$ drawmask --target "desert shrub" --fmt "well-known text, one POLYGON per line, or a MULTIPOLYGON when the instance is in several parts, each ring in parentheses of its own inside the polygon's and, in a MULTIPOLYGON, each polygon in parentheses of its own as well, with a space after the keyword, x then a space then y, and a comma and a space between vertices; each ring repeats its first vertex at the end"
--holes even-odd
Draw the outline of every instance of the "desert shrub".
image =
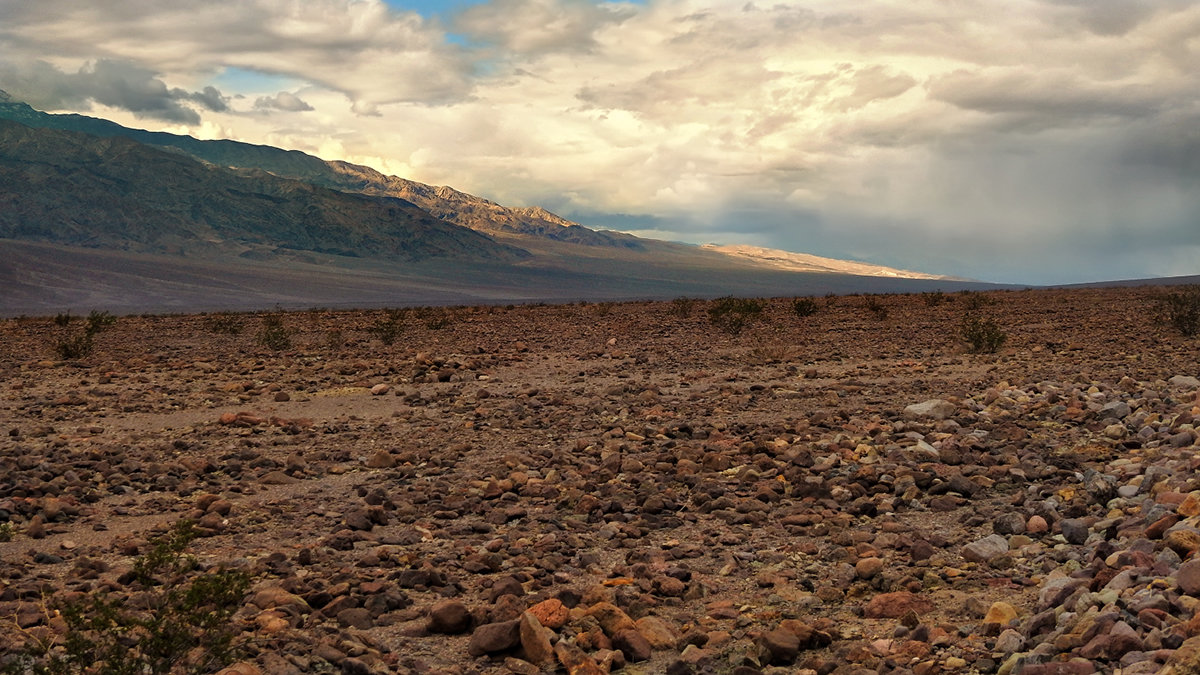
POLYGON ((59 357, 65 360, 75 360, 84 358, 90 354, 94 348, 94 335, 86 330, 84 332, 64 337, 59 340, 55 345, 55 350, 59 357))
POLYGON ((59 326, 64 327, 70 324, 71 320, 75 317, 72 317, 69 311, 57 314, 54 318, 54 323, 59 326))
POLYGON ((889 313, 887 308, 875 295, 867 295, 863 305, 873 317, 878 320, 883 320, 887 318, 889 313))
POLYGON ((668 310, 670 314, 679 318, 688 318, 691 314, 695 307, 697 300, 693 298, 685 297, 679 297, 672 300, 668 310))
POLYGON ((94 333, 97 333, 115 324, 117 318, 106 311, 99 311, 93 310, 89 315, 86 325, 88 330, 94 333))
POLYGON ((232 313, 221 313, 206 317, 205 324, 209 331, 220 334, 237 335, 242 331, 242 321, 240 317, 232 313))
POLYGON ((969 313, 964 316, 960 329, 961 335, 967 344, 970 353, 996 353, 1007 339, 1007 334, 992 319, 982 319, 969 313))
POLYGON ((383 315, 376 319, 370 330, 371 334, 378 338, 385 345, 392 345, 403 331, 402 321, 406 313, 404 309, 400 308, 398 309, 385 309, 383 315))
POLYGON ((1200 286, 1184 286, 1178 290, 1161 294, 1157 300, 1157 307, 1160 320, 1178 330, 1182 335, 1190 337, 1200 333, 1200 286))
POLYGON ((767 301, 760 299, 737 298, 730 296, 713 300, 708 310, 710 323, 723 331, 732 335, 738 335, 748 326, 764 317, 767 301))
POLYGON ((280 313, 273 313, 262 316, 262 326, 258 340, 259 344, 274 351, 281 351, 291 348, 291 338, 294 333, 292 329, 286 326, 280 313))
POLYGON ((962 291, 962 295, 965 309, 969 312, 976 311, 994 303, 993 299, 982 293, 971 291, 962 291))
POLYGON ((11 521, 6 521, 0 524, 0 542, 6 542, 11 541, 15 533, 15 527, 11 521))
MULTIPOLYGON (((89 315, 81 332, 68 333, 60 337, 55 344, 55 351, 59 357, 65 360, 74 360, 84 358, 91 354, 94 348, 96 335, 115 323, 116 317, 108 313, 93 310, 89 315)), ((71 323, 70 313, 56 316, 55 323, 65 328, 71 323)))
POLYGON ((432 330, 440 330, 449 327, 454 321, 454 315, 452 311, 442 307, 422 307, 417 309, 416 314, 426 328, 432 330))
POLYGON ((802 318, 811 316, 817 312, 819 308, 817 303, 812 297, 799 297, 793 299, 791 303, 792 310, 795 315, 802 318))
POLYGON ((341 330, 334 329, 326 331, 325 336, 325 347, 331 351, 338 351, 345 347, 347 341, 344 334, 341 330))
POLYGON ((129 593, 93 592, 79 600, 63 602, 54 607, 65 623, 66 633, 60 638, 53 632, 38 640, 32 632, 16 629, 27 637, 24 649, 3 662, 3 673, 129 675, 214 672, 234 661, 240 652, 231 618, 240 607, 251 581, 247 573, 230 570, 201 571, 197 560, 185 551, 196 535, 191 521, 180 521, 168 532, 152 541, 150 551, 134 560, 129 593))
POLYGON ((935 307, 951 300, 948 296, 938 289, 937 291, 922 293, 921 296, 925 305, 931 307, 935 307))
POLYGON ((616 303, 607 301, 598 303, 592 308, 596 316, 601 317, 609 316, 613 311, 615 309, 616 303))

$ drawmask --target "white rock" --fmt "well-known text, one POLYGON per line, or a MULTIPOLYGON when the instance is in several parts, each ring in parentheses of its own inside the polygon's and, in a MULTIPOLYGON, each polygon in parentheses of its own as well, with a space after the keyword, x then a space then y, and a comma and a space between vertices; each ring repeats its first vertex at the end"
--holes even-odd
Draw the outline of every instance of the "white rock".
POLYGON ((919 403, 910 405, 905 408, 904 413, 905 418, 910 419, 916 419, 927 418, 937 420, 943 420, 951 416, 956 412, 957 408, 954 404, 942 399, 932 399, 919 403))

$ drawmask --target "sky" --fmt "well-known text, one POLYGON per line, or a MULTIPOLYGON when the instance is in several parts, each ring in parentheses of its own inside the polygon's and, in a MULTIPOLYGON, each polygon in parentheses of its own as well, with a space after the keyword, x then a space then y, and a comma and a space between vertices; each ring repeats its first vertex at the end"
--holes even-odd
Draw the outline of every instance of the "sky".
POLYGON ((449 186, 511 206, 538 205, 588 226, 692 243, 747 244, 992 281, 1029 285, 1200 274, 1200 4, 1194 0, 817 0, 797 3, 750 0, 485 0, 121 0, 0 0, 0 88, 44 111, 86 113, 135 127, 268 144, 357 163, 425 183, 449 186))

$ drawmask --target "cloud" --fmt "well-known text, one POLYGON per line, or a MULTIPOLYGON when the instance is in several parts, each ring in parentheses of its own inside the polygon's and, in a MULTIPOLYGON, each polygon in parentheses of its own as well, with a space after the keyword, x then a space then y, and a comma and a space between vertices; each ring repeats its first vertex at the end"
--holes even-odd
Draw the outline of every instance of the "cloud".
POLYGON ((294 78, 339 92, 363 109, 396 103, 446 104, 469 95, 472 64, 461 47, 447 43, 443 29, 413 13, 394 13, 380 0, 211 0, 199 6, 187 0, 160 0, 149 6, 139 3, 98 4, 72 0, 41 0, 35 3, 8 3, 0 12, 0 57, 3 53, 53 55, 55 62, 113 60, 193 80, 210 78, 229 66, 294 78))
POLYGON ((213 86, 207 86, 199 92, 189 92, 180 88, 168 88, 155 72, 130 63, 106 60, 86 64, 74 73, 64 73, 44 60, 8 62, 0 65, 0 81, 10 93, 36 107, 53 109, 73 107, 87 107, 93 102, 129 111, 137 117, 186 124, 199 124, 200 116, 187 102, 197 103, 206 110, 220 112, 227 109, 227 98, 213 86))
POLYGON ((549 52, 574 52, 591 50, 595 45, 595 34, 610 24, 618 23, 634 14, 631 8, 593 2, 589 0, 495 0, 487 3, 476 5, 462 12, 454 22, 458 31, 478 41, 499 46, 508 54, 521 56, 549 52))
POLYGON ((280 92, 270 98, 266 96, 257 98, 254 104, 255 109, 269 109, 284 111, 297 112, 312 111, 313 107, 294 94, 287 92, 280 92))

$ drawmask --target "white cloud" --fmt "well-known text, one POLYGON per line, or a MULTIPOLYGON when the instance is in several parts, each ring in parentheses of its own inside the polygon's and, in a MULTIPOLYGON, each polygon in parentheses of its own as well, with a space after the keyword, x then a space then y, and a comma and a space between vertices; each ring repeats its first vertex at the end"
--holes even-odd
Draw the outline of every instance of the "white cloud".
POLYGON ((238 138, 368 163, 424 182, 447 184, 506 203, 543 205, 599 226, 623 224, 693 235, 696 241, 744 241, 922 269, 1021 282, 1096 277, 1098 268, 1133 277, 1170 251, 1200 244, 1200 176, 1196 92, 1200 90, 1200 6, 1188 0, 1133 0, 1124 4, 1076 0, 962 0, 815 0, 805 6, 741 0, 651 0, 645 5, 571 0, 494 0, 463 12, 452 25, 463 38, 447 39, 444 27, 371 0, 219 0, 199 6, 182 0, 108 7, 77 0, 0 5, 0 63, 35 63, 33 69, 0 68, 0 88, 34 81, 63 108, 84 108, 88 100, 194 127, 195 117, 238 138), (67 86, 64 74, 102 70, 101 63, 125 67, 124 94, 67 86), (261 90, 217 77, 231 70, 268 74, 261 90))

